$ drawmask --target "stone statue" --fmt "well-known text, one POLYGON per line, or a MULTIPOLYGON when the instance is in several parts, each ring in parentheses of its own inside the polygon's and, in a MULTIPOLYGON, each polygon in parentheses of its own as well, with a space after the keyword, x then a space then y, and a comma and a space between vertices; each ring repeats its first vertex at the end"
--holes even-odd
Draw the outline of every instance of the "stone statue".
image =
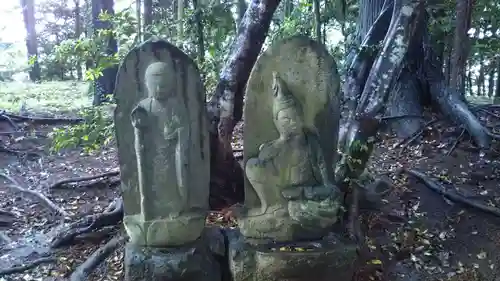
POLYGON ((357 256, 356 247, 331 233, 337 220, 343 194, 334 184, 334 168, 337 162, 337 145, 340 111, 339 91, 340 81, 335 62, 324 46, 304 36, 296 36, 278 41, 258 57, 247 83, 244 113, 244 122, 245 204, 235 212, 239 228, 228 239, 229 268, 234 281, 271 281, 284 280, 305 281, 350 280, 354 269, 354 262, 357 256))
POLYGON ((154 62, 146 69, 145 78, 145 85, 148 93, 148 97, 140 101, 130 114, 134 130, 138 172, 138 185, 141 195, 141 213, 135 216, 126 216, 124 222, 127 229, 131 234, 131 241, 145 245, 156 246, 175 244, 182 244, 197 239, 200 235, 205 223, 206 210, 193 208, 188 205, 188 189, 190 184, 188 176, 189 158, 190 133, 187 127, 190 121, 187 115, 187 109, 182 106, 183 102, 176 91, 176 81, 169 74, 173 73, 172 66, 164 62, 154 62))
POLYGON ((246 163, 245 168, 246 175, 261 202, 260 208, 250 209, 246 218, 242 219, 240 225, 243 235, 256 238, 264 238, 268 235, 277 241, 300 238, 302 228, 310 230, 317 229, 322 230, 331 226, 337 221, 337 213, 340 203, 337 199, 341 192, 330 180, 322 152, 316 133, 305 127, 301 107, 277 72, 273 72, 273 121, 279 134, 278 139, 262 144, 259 148, 258 157, 249 159, 246 163), (274 220, 269 220, 269 216, 275 216, 274 220))
POLYGON ((124 206, 124 227, 130 239, 125 249, 124 265, 126 281, 160 280, 183 281, 221 281, 220 266, 217 261, 226 252, 219 245, 224 245, 224 239, 220 231, 205 227, 206 216, 209 210, 209 200, 210 160, 208 140, 208 120, 205 107, 205 93, 198 67, 190 58, 176 47, 163 40, 153 38, 131 49, 119 68, 114 95, 116 100, 115 124, 124 206))
POLYGON ((132 244, 157 247, 183 245, 199 238, 203 230, 208 209, 209 179, 208 135, 203 89, 198 71, 176 47, 157 49, 147 52, 141 49, 132 51, 129 55, 138 61, 125 60, 120 72, 132 71, 137 72, 127 76, 119 74, 117 86, 122 92, 116 92, 117 108, 115 113, 117 137, 121 174, 124 184, 124 224, 132 244), (138 92, 135 96, 132 91, 138 92))

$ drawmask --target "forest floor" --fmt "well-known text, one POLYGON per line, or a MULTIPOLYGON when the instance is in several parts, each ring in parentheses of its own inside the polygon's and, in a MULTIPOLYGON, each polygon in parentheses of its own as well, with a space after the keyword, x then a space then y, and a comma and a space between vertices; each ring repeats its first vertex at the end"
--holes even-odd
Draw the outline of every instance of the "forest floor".
MULTIPOLYGON (((400 168, 415 169, 425 173, 452 191, 492 207, 500 204, 500 161, 495 151, 484 154, 477 151, 466 137, 447 155, 462 130, 442 123, 424 132, 421 140, 409 146, 402 152, 396 145, 400 140, 384 136, 371 159, 370 168, 372 174, 384 178, 393 185, 380 211, 364 213, 364 229, 371 254, 364 256, 368 264, 363 269, 374 278, 361 278, 357 280, 381 280, 377 270, 395 273, 388 280, 472 280, 491 281, 500 279, 500 218, 449 200, 438 194, 404 173, 400 174, 400 168), (390 262, 387 257, 392 255, 398 262, 390 262)), ((0 119, 0 144, 14 150, 37 152, 36 156, 0 152, 0 172, 14 178, 24 189, 37 191, 49 198, 67 213, 64 217, 58 216, 39 200, 26 193, 16 192, 7 181, 0 180, 0 280, 65 280, 89 255, 114 236, 123 235, 121 227, 109 227, 102 231, 80 237, 68 247, 50 249, 50 239, 68 224, 88 214, 101 213, 120 193, 116 178, 110 177, 103 183, 88 181, 51 187, 55 183, 63 179, 101 174, 118 169, 116 149, 111 145, 89 154, 79 148, 67 149, 57 153, 50 153, 50 139, 48 135, 55 126, 18 123, 20 127, 16 134, 1 134, 11 130, 8 123, 0 119), (41 258, 50 256, 54 260, 17 274, 1 276, 3 270, 41 258)), ((24 86, 22 92, 11 85, 0 84, 0 108, 18 115, 20 107, 27 114, 73 117, 81 107, 90 105, 89 97, 85 96, 86 85, 82 83, 59 83, 24 86)), ((122 280, 123 248, 119 248, 86 280, 122 280)), ((491 115, 481 118, 491 126, 500 121, 491 115)), ((235 145, 240 146, 241 127, 236 136, 235 145)), ((218 213, 210 218, 219 219, 218 213)))

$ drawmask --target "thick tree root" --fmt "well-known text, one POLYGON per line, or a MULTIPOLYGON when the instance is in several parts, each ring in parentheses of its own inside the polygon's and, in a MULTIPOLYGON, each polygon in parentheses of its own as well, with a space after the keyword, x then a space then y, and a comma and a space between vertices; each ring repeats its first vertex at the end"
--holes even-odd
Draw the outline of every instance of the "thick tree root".
POLYGON ((10 154, 16 156, 23 156, 36 158, 40 158, 42 156, 39 154, 34 152, 26 151, 13 150, 3 146, 0 146, 0 153, 5 153, 10 154))
POLYGON ((6 119, 7 121, 7 118, 15 122, 28 122, 36 124, 54 125, 61 124, 76 124, 80 123, 84 121, 84 119, 80 118, 53 118, 35 117, 25 116, 8 113, 4 111, 0 111, 0 118, 6 119))
POLYGON ((45 133, 38 131, 26 131, 21 130, 17 131, 8 131, 0 132, 0 136, 25 136, 27 135, 33 137, 33 136, 39 138, 48 138, 47 133, 45 133))
POLYGON ((118 171, 111 171, 106 173, 98 174, 93 176, 89 176, 72 178, 64 179, 54 183, 48 188, 51 189, 61 188, 65 185, 69 183, 76 183, 86 181, 90 181, 92 180, 104 178, 105 180, 109 180, 109 178, 116 176, 118 176, 120 172, 118 171))
POLYGON ((52 257, 43 257, 45 258, 40 258, 29 263, 25 265, 19 266, 15 266, 11 268, 3 270, 0 271, 0 277, 4 276, 23 272, 31 269, 38 266, 38 265, 46 263, 51 263, 56 261, 56 259, 52 257))
POLYGON ((434 180, 433 180, 423 173, 412 169, 406 169, 403 171, 416 178, 425 184, 424 185, 433 191, 447 198, 452 201, 463 204, 467 206, 471 207, 498 217, 500 217, 500 208, 490 206, 475 201, 446 188, 434 180))
POLYGON ((27 189, 23 187, 14 179, 6 174, 0 173, 0 178, 3 178, 12 183, 8 186, 12 188, 13 188, 22 193, 25 193, 37 198, 52 210, 61 215, 67 217, 70 215, 60 207, 58 206, 44 195, 39 192, 32 190, 27 189))
POLYGON ((497 114, 486 109, 482 108, 478 110, 486 114, 494 117, 500 119, 500 115, 497 114))
POLYGON ((56 248, 72 244, 76 237, 83 234, 88 233, 103 227, 117 225, 122 219, 124 214, 123 207, 123 202, 121 198, 111 203, 110 205, 103 213, 99 214, 90 215, 83 218, 77 222, 71 224, 53 238, 51 242, 51 247, 56 248))
POLYGON ((110 255, 125 241, 125 237, 120 236, 113 238, 104 245, 94 252, 86 261, 76 268, 76 270, 72 273, 70 277, 70 281, 79 281, 88 280, 88 276, 94 271, 96 267, 100 264, 110 255))
POLYGON ((2 119, 7 121, 12 128, 13 129, 17 131, 19 129, 17 125, 10 117, 6 115, 1 112, 0 113, 0 120, 2 120, 2 119))

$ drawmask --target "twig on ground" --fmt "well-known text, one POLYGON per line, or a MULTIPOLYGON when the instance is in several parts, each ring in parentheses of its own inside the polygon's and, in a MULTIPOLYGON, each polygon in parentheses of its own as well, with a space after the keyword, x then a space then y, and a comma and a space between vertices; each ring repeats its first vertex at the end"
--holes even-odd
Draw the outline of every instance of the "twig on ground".
POLYGON ((399 152, 400 157, 406 148, 412 143, 427 130, 428 127, 433 125, 434 124, 439 121, 439 120, 435 118, 433 119, 422 126, 421 129, 409 136, 408 138, 404 139, 393 146, 393 148, 397 148, 397 147, 401 146, 401 148, 399 152))
POLYGON ((31 269, 38 266, 39 265, 45 263, 49 263, 54 262, 57 260, 55 258, 51 257, 43 257, 45 258, 40 258, 33 261, 27 264, 19 266, 14 266, 14 267, 3 270, 0 271, 0 277, 17 273, 20 273, 31 269))
POLYGON ((465 134, 466 130, 467 129, 463 128, 460 134, 457 138, 454 143, 450 149, 447 153, 447 156, 451 155, 454 150, 457 146, 464 134, 465 134))
POLYGON ((412 169, 407 169, 404 171, 408 174, 413 176, 424 183, 424 185, 430 189, 454 202, 461 203, 470 207, 475 208, 481 211, 500 217, 500 210, 499 208, 486 205, 467 198, 453 191, 449 190, 423 173, 412 169))
POLYGON ((105 180, 109 179, 111 177, 117 176, 119 175, 119 171, 112 171, 108 172, 96 175, 90 176, 79 177, 64 179, 57 182, 53 184, 48 188, 52 189, 61 188, 62 186, 67 184, 70 183, 76 183, 84 181, 88 181, 97 179, 101 178, 105 178, 105 180))
POLYGON ((124 212, 123 211, 123 200, 120 198, 111 203, 110 205, 103 213, 87 216, 76 222, 70 225, 59 233, 52 239, 51 246, 52 248, 56 248, 70 244, 74 241, 77 236, 84 234, 103 227, 109 226, 116 225, 122 220, 124 212))
POLYGON ((54 125, 59 124, 75 124, 80 123, 84 121, 84 119, 80 118, 54 118, 34 117, 18 115, 10 113, 6 113, 5 111, 0 111, 0 116, 7 117, 18 122, 28 122, 40 124, 54 125))
POLYGON ((60 207, 58 206, 45 196, 39 192, 22 187, 15 179, 3 173, 0 173, 0 178, 3 178, 12 183, 8 186, 13 188, 22 193, 26 193, 35 197, 41 201, 51 209, 61 215, 66 217, 70 215, 60 207))
POLYGON ((76 270, 72 273, 70 277, 70 281, 79 281, 88 280, 88 276, 94 271, 96 267, 100 264, 120 246, 126 239, 122 236, 113 238, 104 245, 94 252, 86 261, 76 268, 76 270))

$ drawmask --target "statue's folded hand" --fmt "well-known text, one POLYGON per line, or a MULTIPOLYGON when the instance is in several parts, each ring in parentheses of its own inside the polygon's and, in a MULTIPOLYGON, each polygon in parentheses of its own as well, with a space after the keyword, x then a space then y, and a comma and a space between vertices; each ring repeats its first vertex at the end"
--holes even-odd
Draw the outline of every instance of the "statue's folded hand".
POLYGON ((294 186, 292 187, 288 187, 282 190, 281 193, 284 198, 288 200, 297 200, 302 199, 303 195, 304 187, 298 186, 294 186))
POLYGON ((340 194, 340 192, 339 188, 332 184, 327 184, 323 185, 313 186, 304 187, 304 195, 305 199, 310 200, 317 201, 324 200, 330 197, 335 198, 340 194))

